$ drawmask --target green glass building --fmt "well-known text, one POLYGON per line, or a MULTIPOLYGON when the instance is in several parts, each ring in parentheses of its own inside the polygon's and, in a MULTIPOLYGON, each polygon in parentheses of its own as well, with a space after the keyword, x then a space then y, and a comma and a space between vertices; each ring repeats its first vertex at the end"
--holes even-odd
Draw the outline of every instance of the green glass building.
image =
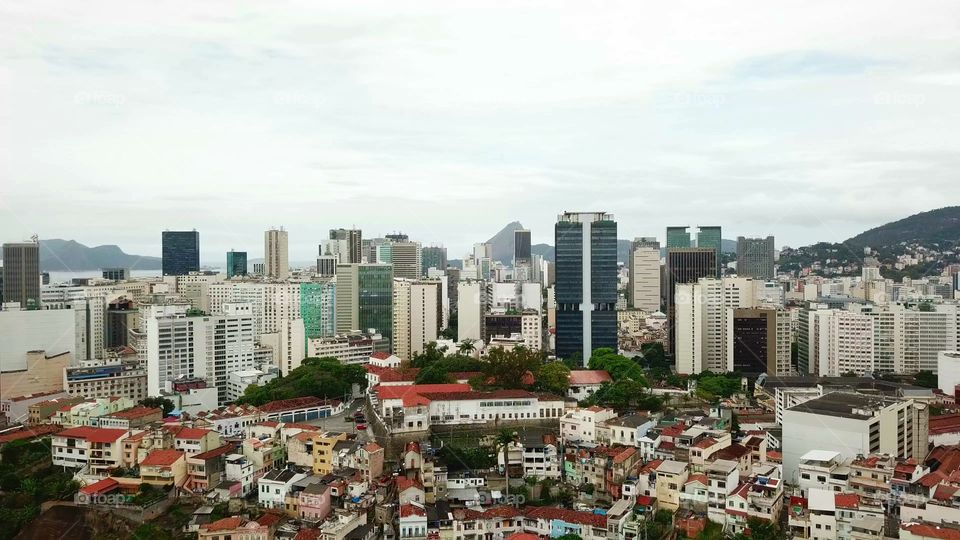
POLYGON ((300 294, 301 314, 304 321, 305 333, 306 338, 327 337, 335 335, 335 306, 336 284, 331 280, 320 282, 302 283, 300 287, 300 294))
POLYGON ((335 324, 336 334, 345 334, 355 332, 365 332, 372 329, 387 339, 392 339, 393 283, 393 265, 383 264, 365 264, 342 264, 337 266, 337 281, 335 299, 335 324))
POLYGON ((688 227, 682 226, 677 226, 673 227, 667 227, 666 232, 666 248, 687 248, 691 247, 691 242, 690 235, 688 231, 688 227))
POLYGON ((716 253, 716 277, 720 277, 720 263, 722 251, 722 235, 720 226, 698 226, 697 241, 697 248, 703 248, 714 249, 716 253))
POLYGON ((232 250, 226 253, 226 269, 227 277, 242 276, 247 275, 247 252, 237 252, 232 250))

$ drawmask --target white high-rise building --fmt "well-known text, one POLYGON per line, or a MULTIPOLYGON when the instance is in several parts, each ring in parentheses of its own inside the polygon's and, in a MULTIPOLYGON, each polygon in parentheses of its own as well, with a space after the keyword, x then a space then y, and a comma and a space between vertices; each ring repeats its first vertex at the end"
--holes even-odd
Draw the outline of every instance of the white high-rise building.
POLYGON ((542 349, 543 334, 542 327, 542 321, 543 317, 539 311, 531 310, 524 310, 521 317, 521 333, 525 347, 534 351, 538 351, 542 349))
POLYGON ((141 326, 145 332, 147 379, 147 391, 150 396, 158 396, 168 383, 180 378, 202 378, 211 386, 216 386, 220 404, 228 402, 228 373, 254 368, 255 331, 251 305, 228 303, 223 306, 224 314, 208 316, 187 316, 189 304, 169 304, 141 306, 141 326))
POLYGON ((753 278, 726 278, 702 278, 695 283, 677 283, 675 292, 676 362, 677 372, 685 374, 695 374, 705 370, 724 372, 733 370, 732 361, 728 354, 727 340, 732 331, 730 327, 733 323, 732 309, 755 307, 754 282, 753 278))
POLYGON ((466 340, 481 341, 483 337, 483 318, 486 311, 486 294, 483 282, 477 281, 460 281, 458 285, 458 321, 457 336, 460 341, 466 340))
POLYGON ((393 266, 394 277, 415 280, 421 277, 422 271, 422 248, 420 242, 405 241, 400 242, 393 242, 391 246, 391 263, 393 266))
POLYGON ((289 276, 288 241, 288 233, 283 228, 266 230, 264 234, 264 244, 265 272, 266 276, 272 278, 280 280, 286 280, 289 276))
POLYGON ((407 362, 412 359, 410 347, 410 301, 412 281, 404 279, 394 279, 393 285, 392 346, 392 353, 407 362))
MULTIPOLYGON (((819 375, 824 376, 839 376, 850 371, 861 376, 874 371, 874 317, 868 314, 842 310, 819 310, 813 312, 813 323, 817 325, 817 340, 815 354, 819 375)), ((811 356, 815 351, 811 350, 811 356)))
POLYGON ((660 243, 654 238, 638 238, 633 242, 628 265, 630 282, 628 289, 628 301, 631 308, 644 310, 648 313, 659 311, 661 306, 661 292, 660 243))
POLYGON ((210 313, 210 298, 209 289, 212 284, 223 281, 223 275, 209 274, 198 272, 192 272, 188 274, 176 276, 176 292, 185 298, 193 307, 206 313, 210 313))

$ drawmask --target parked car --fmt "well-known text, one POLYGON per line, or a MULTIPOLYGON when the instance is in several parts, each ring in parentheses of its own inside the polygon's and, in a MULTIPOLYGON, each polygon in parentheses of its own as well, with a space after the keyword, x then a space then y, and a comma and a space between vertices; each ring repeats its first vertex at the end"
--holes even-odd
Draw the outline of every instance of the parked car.
POLYGON ((366 430, 367 428, 368 427, 364 424, 358 424, 356 427, 357 430, 366 430))

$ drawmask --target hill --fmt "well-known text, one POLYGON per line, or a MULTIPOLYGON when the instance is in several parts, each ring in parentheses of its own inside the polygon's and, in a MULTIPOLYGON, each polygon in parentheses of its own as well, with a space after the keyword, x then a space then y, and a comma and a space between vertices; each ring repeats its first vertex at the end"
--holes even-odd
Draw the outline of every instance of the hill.
POLYGON ((133 270, 161 270, 161 258, 126 254, 117 245, 105 245, 89 247, 72 240, 50 239, 40 241, 40 267, 42 271, 85 271, 116 267, 129 268, 133 270))
POLYGON ((920 213, 866 231, 845 241, 845 244, 861 248, 869 246, 873 248, 886 247, 905 242, 929 245, 944 243, 956 243, 960 238, 960 206, 951 206, 920 213))

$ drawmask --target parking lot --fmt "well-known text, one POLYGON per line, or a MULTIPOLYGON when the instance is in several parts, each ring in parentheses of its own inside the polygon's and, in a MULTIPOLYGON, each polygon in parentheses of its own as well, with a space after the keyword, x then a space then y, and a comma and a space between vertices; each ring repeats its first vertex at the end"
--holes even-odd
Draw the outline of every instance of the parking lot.
POLYGON ((357 435, 357 440, 367 442, 375 439, 372 429, 362 430, 357 430, 355 422, 346 420, 352 417, 357 410, 363 410, 364 399, 355 399, 349 404, 344 413, 329 417, 307 421, 307 424, 320 426, 329 431, 342 432, 357 435))

